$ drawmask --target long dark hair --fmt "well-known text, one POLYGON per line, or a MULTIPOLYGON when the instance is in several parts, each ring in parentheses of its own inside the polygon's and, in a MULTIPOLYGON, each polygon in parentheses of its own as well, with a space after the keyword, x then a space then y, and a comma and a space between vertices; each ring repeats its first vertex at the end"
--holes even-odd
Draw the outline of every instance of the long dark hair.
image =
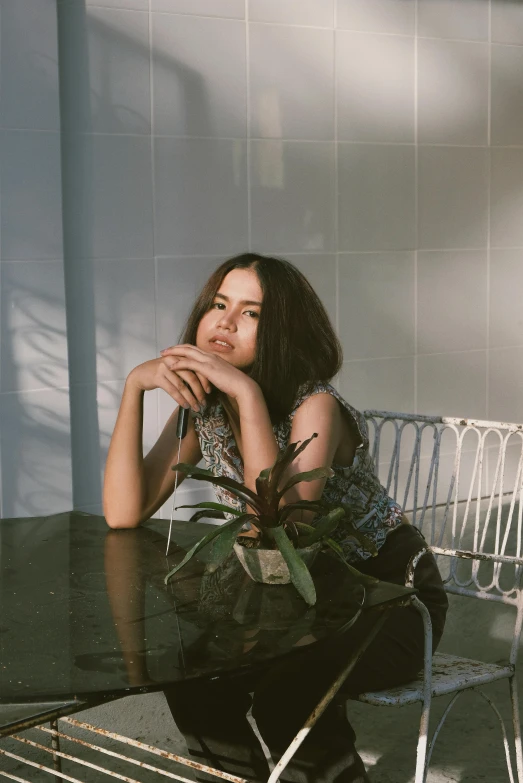
MULTIPOLYGON (((329 382, 338 372, 343 362, 342 348, 323 305, 305 276, 292 264, 286 260, 250 253, 246 253, 226 260, 213 273, 198 296, 180 337, 180 343, 196 344, 196 334, 201 318, 210 308, 225 276, 233 269, 252 269, 256 272, 263 294, 263 301, 258 325, 256 355, 248 373, 259 385, 263 393, 273 425, 279 423, 291 412, 299 387, 306 383, 305 391, 310 391, 317 381, 329 382)), ((215 388, 207 397, 208 405, 216 402, 218 393, 215 388)))

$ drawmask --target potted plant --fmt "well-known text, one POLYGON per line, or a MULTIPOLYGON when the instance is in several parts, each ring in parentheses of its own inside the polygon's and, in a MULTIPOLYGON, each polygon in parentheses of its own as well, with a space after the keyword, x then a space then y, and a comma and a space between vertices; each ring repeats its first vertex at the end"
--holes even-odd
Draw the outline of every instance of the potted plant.
POLYGON ((307 604, 315 605, 316 595, 314 584, 308 569, 320 549, 326 546, 352 571, 364 581, 369 580, 347 563, 340 547, 330 536, 343 518, 352 535, 369 553, 376 554, 374 544, 354 527, 350 520, 350 510, 343 504, 331 508, 323 500, 313 501, 302 500, 280 507, 281 498, 293 486, 299 483, 333 476, 331 467, 321 467, 294 475, 280 488, 285 470, 318 434, 314 434, 300 444, 292 443, 279 452, 273 466, 262 471, 256 480, 256 492, 228 477, 217 477, 210 471, 183 463, 175 464, 172 469, 196 480, 206 481, 224 488, 251 507, 252 513, 244 513, 230 506, 213 502, 206 502, 178 507, 199 509, 190 519, 196 521, 202 518, 226 519, 225 514, 234 514, 234 517, 210 532, 189 550, 181 562, 166 575, 165 583, 199 551, 212 541, 212 548, 207 568, 214 571, 234 549, 240 561, 251 578, 270 584, 284 584, 291 581, 307 604), (288 519, 294 510, 314 511, 318 515, 311 525, 288 519), (242 536, 242 529, 250 521, 258 532, 256 538, 242 536))

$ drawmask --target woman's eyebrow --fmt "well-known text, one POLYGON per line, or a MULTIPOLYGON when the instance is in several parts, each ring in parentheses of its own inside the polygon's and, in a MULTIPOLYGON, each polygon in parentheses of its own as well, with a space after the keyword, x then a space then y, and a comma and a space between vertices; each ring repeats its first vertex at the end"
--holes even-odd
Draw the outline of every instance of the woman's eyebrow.
MULTIPOLYGON (((256 305, 261 306, 262 304, 263 303, 251 300, 242 300, 239 304, 246 305, 256 305)), ((220 293, 216 293, 215 296, 223 299, 227 301, 230 301, 229 297, 225 295, 220 293)))

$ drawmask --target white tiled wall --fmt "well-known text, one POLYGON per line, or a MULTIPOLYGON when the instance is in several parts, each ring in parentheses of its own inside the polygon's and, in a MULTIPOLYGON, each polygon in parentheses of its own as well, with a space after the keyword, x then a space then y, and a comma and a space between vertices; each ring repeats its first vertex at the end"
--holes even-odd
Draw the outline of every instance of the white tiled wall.
MULTIPOLYGON (((523 337, 520 295, 523 275, 523 3, 512 0, 58 0, 61 67, 64 222, 76 505, 99 509, 103 464, 123 381, 133 366, 176 342, 192 301, 211 270, 225 257, 246 250, 279 254, 296 263, 309 277, 325 303, 344 345, 345 363, 337 381, 343 394, 356 406, 522 420, 521 356, 523 337)), ((63 386, 68 366, 60 361, 59 323, 64 294, 49 295, 61 256, 57 70, 44 55, 46 42, 56 47, 56 32, 45 15, 46 0, 3 1, 2 9, 2 307, 4 312, 2 394, 31 393, 35 383, 63 386), (30 339, 26 302, 41 328, 36 339, 30 339), (24 25, 36 30, 17 44, 16 35, 24 25), (10 311, 15 290, 18 310, 10 311), (36 289, 45 300, 34 303, 36 289)), ((148 396, 146 444, 154 440, 173 406, 161 392, 148 396)))
POLYGON ((0 7, 0 517, 36 516, 66 510, 72 507, 71 449, 62 227, 58 50, 55 0, 2 0, 0 7))

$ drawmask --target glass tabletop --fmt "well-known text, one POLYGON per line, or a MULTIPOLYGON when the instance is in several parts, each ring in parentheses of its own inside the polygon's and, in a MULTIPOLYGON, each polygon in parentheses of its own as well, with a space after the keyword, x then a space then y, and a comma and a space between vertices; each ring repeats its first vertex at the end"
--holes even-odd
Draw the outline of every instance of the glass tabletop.
POLYGON ((45 702, 39 703, 39 702, 19 704, 0 704, 0 737, 10 734, 12 730, 21 731, 31 727, 77 711, 83 707, 86 703, 73 700, 75 701, 45 702))
MULTIPOLYGON (((74 699, 156 689, 173 682, 194 677, 214 677, 262 664, 350 627, 364 606, 365 590, 339 561, 321 553, 312 569, 317 593, 317 605, 308 608, 292 586, 259 586, 248 577, 234 554, 213 574, 205 566, 205 549, 176 574, 167 587, 163 577, 210 528, 208 524, 175 522, 169 558, 164 555, 169 522, 154 519, 135 530, 109 530, 103 517, 79 512, 70 512, 48 517, 0 521, 0 706, 74 699)), ((413 591, 381 583, 371 602, 385 604, 413 591)))

